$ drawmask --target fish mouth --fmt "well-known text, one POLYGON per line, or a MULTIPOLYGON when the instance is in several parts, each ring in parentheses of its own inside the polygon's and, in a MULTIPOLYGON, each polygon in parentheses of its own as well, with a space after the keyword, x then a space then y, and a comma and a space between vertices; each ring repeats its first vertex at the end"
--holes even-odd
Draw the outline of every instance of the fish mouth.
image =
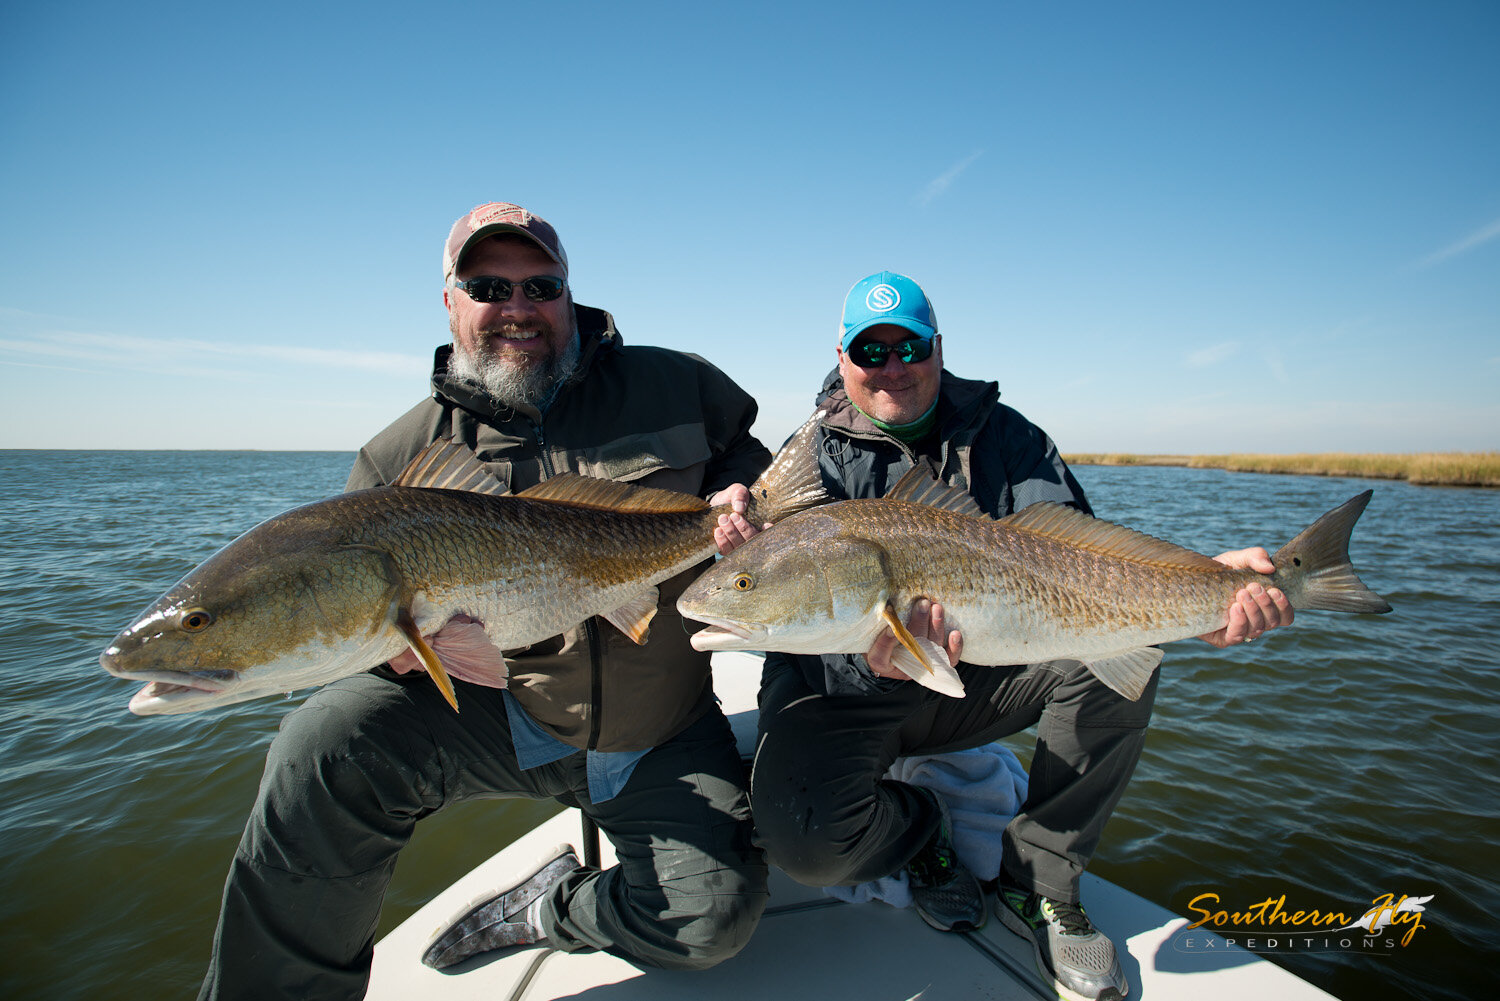
POLYGON ((236 679, 236 672, 225 670, 212 670, 185 672, 152 670, 136 671, 125 669, 115 663, 112 648, 100 656, 101 666, 110 674, 123 679, 148 682, 131 698, 128 709, 136 715, 168 714, 193 711, 223 701, 221 696, 232 688, 236 679))
POLYGON ((129 711, 136 715, 160 715, 192 712, 222 702, 220 695, 224 689, 213 690, 175 684, 167 682, 151 682, 136 693, 128 704, 129 711))
POLYGON ((704 616, 700 619, 708 624, 701 630, 690 635, 690 643, 695 650, 702 651, 750 649, 746 644, 753 642, 754 634, 750 627, 734 621, 704 616))

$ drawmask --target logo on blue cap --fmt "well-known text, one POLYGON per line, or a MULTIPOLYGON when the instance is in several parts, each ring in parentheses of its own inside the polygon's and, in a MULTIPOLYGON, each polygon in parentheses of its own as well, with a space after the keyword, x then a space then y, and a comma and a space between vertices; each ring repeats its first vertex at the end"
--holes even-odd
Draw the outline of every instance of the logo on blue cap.
POLYGON ((935 313, 925 293, 914 280, 894 272, 884 271, 866 277, 852 287, 845 300, 841 332, 840 346, 845 352, 857 336, 872 325, 891 324, 901 326, 926 339, 930 339, 938 333, 935 313))
POLYGON ((873 312, 888 312, 900 305, 901 299, 899 292, 891 285, 882 283, 877 285, 869 291, 865 299, 866 307, 873 312))

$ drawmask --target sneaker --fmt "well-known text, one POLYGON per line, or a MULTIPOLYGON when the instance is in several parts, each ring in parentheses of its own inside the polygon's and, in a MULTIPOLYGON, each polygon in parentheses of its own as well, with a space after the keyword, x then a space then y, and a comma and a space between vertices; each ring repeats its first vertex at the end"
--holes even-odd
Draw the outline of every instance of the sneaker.
POLYGON ((424 964, 435 969, 443 969, 477 954, 494 950, 538 943, 546 939, 540 925, 540 906, 547 890, 566 874, 581 867, 573 847, 565 844, 559 846, 530 873, 511 886, 468 903, 449 921, 435 930, 421 957, 424 964))
POLYGON ((986 923, 987 908, 982 889, 977 879, 958 859, 953 846, 951 818, 946 804, 940 796, 932 795, 940 810, 940 823, 931 840, 906 865, 914 906, 923 919, 932 927, 941 931, 977 931, 986 923))
POLYGON ((1044 978, 1050 981, 1060 996, 1075 1001, 1118 1001, 1128 995, 1128 985, 1110 939, 1094 928, 1080 905, 1062 903, 1040 895, 1001 885, 997 907, 1002 922, 1012 931, 1032 941, 1037 965, 1044 978))

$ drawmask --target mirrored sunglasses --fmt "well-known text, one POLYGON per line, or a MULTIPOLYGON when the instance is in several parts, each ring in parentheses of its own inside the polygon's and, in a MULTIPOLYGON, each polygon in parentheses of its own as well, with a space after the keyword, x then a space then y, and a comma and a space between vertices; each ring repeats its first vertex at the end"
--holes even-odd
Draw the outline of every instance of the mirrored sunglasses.
POLYGON ((933 349, 933 340, 924 338, 914 337, 892 344, 870 341, 853 344, 846 353, 850 360, 856 365, 862 368, 878 368, 884 365, 888 357, 894 353, 903 364, 912 364, 924 361, 931 356, 933 349))
POLYGON ((515 287, 519 286, 527 299, 533 302, 546 302, 558 299, 567 287, 565 279, 551 276, 533 276, 518 282, 495 276, 478 276, 464 281, 454 280, 452 286, 463 291, 473 300, 482 303, 495 303, 508 301, 515 287))

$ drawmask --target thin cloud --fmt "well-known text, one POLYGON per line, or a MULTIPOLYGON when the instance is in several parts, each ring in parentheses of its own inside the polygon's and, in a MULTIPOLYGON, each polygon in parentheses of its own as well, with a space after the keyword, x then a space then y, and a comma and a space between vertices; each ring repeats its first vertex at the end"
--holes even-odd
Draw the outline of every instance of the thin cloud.
POLYGON ((1279 347, 1272 345, 1265 350, 1265 361, 1273 377, 1279 385, 1290 385, 1290 378, 1283 355, 1279 347))
POLYGON ((919 205, 925 206, 936 198, 945 193, 959 175, 976 161, 982 154, 982 150, 973 153, 958 162, 930 182, 926 186, 916 198, 919 205))
POLYGON ((1240 345, 1236 342, 1224 342, 1191 352, 1186 360, 1187 368, 1201 368, 1210 367, 1224 362, 1239 351, 1240 345))
POLYGON ((1500 236, 1500 219, 1496 219, 1488 225, 1460 240, 1420 260, 1415 266, 1419 269, 1430 268, 1475 249, 1495 239, 1500 236))
POLYGON ((72 333, 24 339, 0 339, 0 351, 38 358, 69 359, 88 364, 79 367, 121 367, 156 370, 185 364, 261 360, 332 371, 353 370, 396 375, 424 374, 430 365, 426 357, 388 352, 358 351, 273 345, 261 345, 176 338, 149 338, 72 333))

